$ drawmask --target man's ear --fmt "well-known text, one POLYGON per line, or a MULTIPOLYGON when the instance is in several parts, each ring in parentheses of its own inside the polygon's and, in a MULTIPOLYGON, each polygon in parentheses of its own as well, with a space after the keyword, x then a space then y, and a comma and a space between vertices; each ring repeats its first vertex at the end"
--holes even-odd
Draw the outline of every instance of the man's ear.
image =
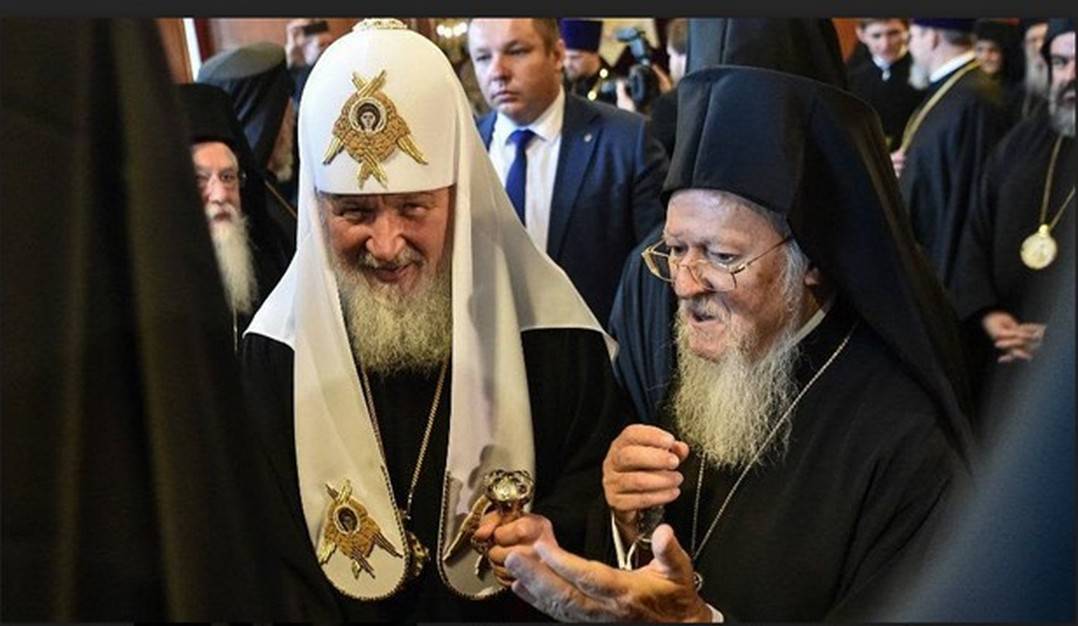
POLYGON ((819 268, 814 265, 810 265, 810 269, 805 273, 804 280, 804 284, 808 287, 817 287, 823 285, 823 279, 819 268))
POLYGON ((552 51, 554 55, 556 68, 559 73, 563 70, 566 51, 564 41, 559 37, 556 42, 552 51))

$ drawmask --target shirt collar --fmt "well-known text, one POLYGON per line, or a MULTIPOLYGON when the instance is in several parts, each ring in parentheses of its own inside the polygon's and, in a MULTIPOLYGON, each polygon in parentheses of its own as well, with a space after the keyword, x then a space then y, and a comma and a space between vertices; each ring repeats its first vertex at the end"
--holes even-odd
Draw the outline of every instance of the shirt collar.
POLYGON ((907 49, 904 48, 893 62, 889 63, 881 58, 874 55, 870 56, 873 62, 880 70, 888 70, 903 59, 907 53, 907 49))
POLYGON ((510 134, 514 131, 521 128, 527 128, 531 130, 540 138, 548 142, 552 140, 560 134, 563 125, 564 113, 565 93, 563 88, 559 86, 558 94, 549 107, 535 120, 531 124, 520 126, 501 113, 497 114, 494 133, 494 140, 502 144, 506 143, 510 134))
POLYGON ((975 53, 970 50, 955 57, 948 61, 931 73, 929 79, 932 84, 943 78, 952 72, 975 58, 975 53))
POLYGON ((797 332, 792 339, 791 343, 795 345, 799 343, 813 331, 817 328, 827 314, 831 309, 835 300, 835 296, 833 293, 828 300, 813 314, 797 332))

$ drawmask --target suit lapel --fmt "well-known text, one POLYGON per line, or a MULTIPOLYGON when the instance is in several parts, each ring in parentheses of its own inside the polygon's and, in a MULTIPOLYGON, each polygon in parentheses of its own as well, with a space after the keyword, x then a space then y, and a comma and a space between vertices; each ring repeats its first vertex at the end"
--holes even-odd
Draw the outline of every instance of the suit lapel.
POLYGON ((496 113, 492 111, 486 115, 479 119, 477 125, 478 129, 485 147, 488 151, 491 141, 496 113))
POLYGON ((599 140, 600 126, 594 122, 598 115, 586 102, 568 94, 566 97, 561 140, 552 199, 547 249, 548 254, 556 261, 559 257, 567 226, 595 147, 599 140))

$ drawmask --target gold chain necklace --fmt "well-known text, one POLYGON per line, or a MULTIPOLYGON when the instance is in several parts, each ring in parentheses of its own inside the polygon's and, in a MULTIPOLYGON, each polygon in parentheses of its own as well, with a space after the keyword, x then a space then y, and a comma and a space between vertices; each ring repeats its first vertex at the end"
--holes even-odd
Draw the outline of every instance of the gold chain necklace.
MULTIPOLYGON (((426 454, 446 375, 448 363, 447 358, 442 364, 426 426, 422 439, 417 462, 413 472, 405 506, 400 512, 403 524, 408 524, 411 518, 410 514, 415 491, 426 454)), ((414 579, 420 575, 429 557, 429 552, 412 530, 405 528, 408 556, 408 577, 414 579)), ((360 368, 366 403, 374 429, 378 432, 378 420, 368 375, 361 363, 360 368)))
POLYGON ((950 89, 963 77, 980 66, 979 62, 974 60, 961 69, 955 72, 925 104, 918 112, 916 116, 907 124, 899 151, 904 154, 908 149, 915 134, 927 115, 950 89))
MULTIPOLYGON (((705 459, 701 457, 694 503, 691 540, 692 563, 696 563, 717 526, 727 507, 743 481, 767 448, 783 424, 787 422, 801 399, 845 348, 858 324, 855 321, 842 341, 822 366, 801 390, 784 412, 769 433, 750 461, 743 470, 726 496, 699 545, 697 545, 697 534, 703 478, 706 465, 705 459)), ((694 582, 697 592, 702 587, 703 578, 698 572, 694 572, 694 582)))
POLYGON ((1047 173, 1041 204, 1038 229, 1024 240, 1020 249, 1020 256, 1024 264, 1031 269, 1040 270, 1049 266, 1055 260, 1058 250, 1058 245, 1050 233, 1059 221, 1075 194, 1075 189, 1073 185, 1051 222, 1047 222, 1047 212, 1050 199, 1055 168, 1064 137, 1060 134, 1055 142, 1047 173))

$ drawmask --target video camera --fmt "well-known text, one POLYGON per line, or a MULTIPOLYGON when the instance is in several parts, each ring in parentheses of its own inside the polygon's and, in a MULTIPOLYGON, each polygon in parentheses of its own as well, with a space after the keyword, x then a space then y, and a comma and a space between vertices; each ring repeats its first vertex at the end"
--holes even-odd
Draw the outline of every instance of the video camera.
POLYGON ((633 26, 619 28, 614 32, 618 41, 626 43, 636 62, 630 67, 627 79, 630 96, 639 112, 648 114, 652 102, 660 93, 658 76, 652 66, 651 56, 653 51, 646 38, 643 29, 633 26))

